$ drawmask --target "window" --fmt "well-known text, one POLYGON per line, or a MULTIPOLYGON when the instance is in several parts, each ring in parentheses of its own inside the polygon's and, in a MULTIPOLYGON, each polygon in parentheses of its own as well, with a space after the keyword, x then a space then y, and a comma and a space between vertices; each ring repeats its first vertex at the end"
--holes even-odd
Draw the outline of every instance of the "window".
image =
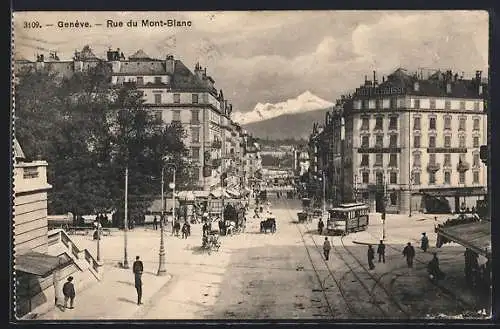
POLYGON ((198 181, 199 181, 200 177, 200 168, 198 167, 193 167, 192 170, 192 174, 193 174, 192 178, 195 182, 198 181))
POLYGON ((383 135, 376 135, 376 139, 375 146, 378 147, 383 147, 383 135))
POLYGON ((383 103, 382 99, 376 99, 376 109, 382 109, 383 105, 383 103))
POLYGON ((444 166, 451 166, 451 154, 445 154, 444 157, 444 166))
POLYGON ((396 109, 397 107, 397 99, 395 98, 391 98, 390 101, 390 108, 392 109, 396 109))
POLYGON ((473 130, 476 131, 480 129, 480 120, 477 118, 476 117, 473 121, 473 130))
POLYGON ((418 172, 413 172, 413 184, 416 185, 420 185, 420 173, 418 172))
POLYGON ((480 155, 478 153, 474 153, 473 156, 473 165, 474 167, 478 167, 480 163, 480 155))
POLYGON ((435 184, 436 180, 436 177, 434 172, 429 172, 429 185, 431 185, 435 184))
POLYGON ((474 171, 473 174, 473 184, 479 184, 479 171, 474 171))
POLYGON ((397 184, 397 173, 395 172, 391 172, 390 175, 390 184, 397 184))
POLYGON ((192 103, 194 104, 198 104, 198 94, 192 94, 192 103))
POLYGON ((192 159, 197 159, 195 160, 199 159, 200 155, 200 148, 198 147, 193 147, 191 148, 192 152, 192 159))
POLYGON ((180 115, 180 110, 173 110, 173 116, 172 121, 179 121, 181 120, 180 115))
POLYGON ((383 173, 381 172, 377 172, 376 175, 376 184, 379 185, 383 185, 384 183, 383 173))
POLYGON ((435 148, 436 146, 436 137, 434 136, 429 136, 429 146, 427 147, 431 148, 435 148))
POLYGON ((429 120, 429 129, 432 130, 436 130, 436 117, 430 117, 429 120))
POLYGON ((383 154, 376 154, 375 165, 376 166, 383 166, 383 154))
POLYGON ((413 156, 413 166, 416 167, 420 167, 421 165, 421 158, 420 153, 415 153, 413 156))
POLYGON ((361 130, 369 130, 369 118, 363 117, 362 120, 361 130))
POLYGON ((466 173, 464 172, 459 172, 459 184, 465 184, 466 173))
POLYGON ((156 121, 161 122, 162 120, 162 111, 154 111, 154 116, 156 121))
POLYGON ((445 116, 444 119, 444 129, 446 130, 450 130, 451 128, 451 116, 445 116))
POLYGON ((445 171, 447 172, 444 172, 444 184, 451 184, 451 173, 449 171, 445 171))
POLYGON ((421 136, 419 135, 415 135, 413 139, 414 141, 413 145, 415 149, 416 148, 420 148, 421 142, 420 144, 421 138, 421 136))
POLYGON ((157 84, 161 84, 162 82, 162 81, 161 77, 155 77, 154 79, 154 83, 157 84))
POLYGON ((191 110, 192 120, 191 118, 191 123, 194 124, 198 124, 200 123, 199 118, 199 110, 191 110))
POLYGON ((465 131, 466 123, 466 118, 463 117, 459 119, 459 131, 465 131))
POLYGON ((395 135, 390 135, 390 142, 389 147, 392 148, 396 148, 397 146, 397 137, 399 136, 395 135))
POLYGON ((475 111, 479 111, 480 109, 480 103, 481 102, 478 101, 474 102, 474 109, 475 111))
POLYGON ((473 137, 473 147, 476 148, 480 147, 479 142, 479 138, 480 137, 477 136, 473 137))
POLYGON ((375 122, 375 128, 373 129, 378 130, 383 130, 383 117, 376 117, 375 122))
POLYGON ((161 104, 161 100, 162 96, 161 98, 162 95, 158 93, 156 93, 155 95, 154 93, 154 98, 155 104, 161 104))
POLYGON ((465 110, 466 108, 466 102, 464 101, 460 101, 460 110, 465 110))
POLYGON ((397 154, 390 154, 390 158, 389 165, 391 167, 397 167, 397 154))
POLYGON ((444 147, 446 148, 450 148, 451 146, 451 136, 447 135, 448 136, 444 136, 444 147))
POLYGON ((466 142, 465 135, 461 135, 460 137, 459 135, 459 147, 461 148, 465 148, 466 146, 466 142))
POLYGON ((434 154, 429 154, 429 164, 434 165, 436 164, 436 154, 432 153, 434 154))
POLYGON ((179 104, 180 102, 180 94, 176 93, 177 94, 173 94, 174 103, 179 104))
POLYGON ((38 168, 36 167, 27 167, 23 168, 23 179, 30 179, 37 178, 39 175, 38 168))
POLYGON ((362 109, 368 109, 369 101, 367 100, 363 100, 362 103, 362 109))
POLYGON ((420 107, 420 99, 415 99, 414 102, 414 107, 415 109, 419 109, 420 107))
POLYGON ((368 148, 369 146, 369 136, 362 136, 362 139, 361 148, 368 148))
POLYGON ((364 184, 368 184, 369 182, 369 172, 363 172, 362 175, 362 183, 364 184))
POLYGON ((421 130, 421 118, 419 117, 415 117, 414 120, 414 125, 413 129, 416 130, 421 130))
POLYGON ((451 101, 447 100, 445 100, 445 108, 446 110, 450 110, 451 108, 451 101))
POLYGON ((430 109, 435 109, 436 107, 436 103, 435 99, 430 99, 430 109))
POLYGON ((199 128, 192 128, 192 142, 195 143, 199 143, 199 128))
POLYGON ((390 117, 389 128, 391 130, 397 130, 398 128, 398 118, 396 117, 390 117))
POLYGON ((362 157, 361 166, 369 166, 369 155, 367 154, 363 154, 362 157))
POLYGON ((144 80, 143 77, 137 77, 136 80, 137 85, 142 85, 144 84, 144 80))

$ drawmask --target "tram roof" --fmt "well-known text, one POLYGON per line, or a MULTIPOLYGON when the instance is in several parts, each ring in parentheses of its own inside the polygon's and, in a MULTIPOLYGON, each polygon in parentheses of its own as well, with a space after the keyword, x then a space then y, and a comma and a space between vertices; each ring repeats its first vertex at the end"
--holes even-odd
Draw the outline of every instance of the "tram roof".
POLYGON ((344 203, 346 204, 341 204, 334 208, 329 209, 329 211, 349 211, 361 209, 367 209, 370 207, 366 204, 362 203, 344 203))
POLYGON ((438 227, 437 232, 448 239, 474 251, 486 257, 491 257, 491 223, 488 221, 483 221, 481 222, 477 222, 465 224, 461 224, 445 227, 438 227))

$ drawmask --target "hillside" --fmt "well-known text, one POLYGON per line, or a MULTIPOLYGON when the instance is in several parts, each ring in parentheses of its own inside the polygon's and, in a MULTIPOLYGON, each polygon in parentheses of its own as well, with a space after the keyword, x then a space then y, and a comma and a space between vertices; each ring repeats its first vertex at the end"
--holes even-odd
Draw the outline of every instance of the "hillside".
POLYGON ((261 138, 278 139, 293 138, 297 139, 301 138, 308 139, 314 122, 324 123, 325 117, 327 110, 323 108, 322 110, 318 110, 301 113, 281 115, 281 116, 266 120, 243 125, 243 128, 255 136, 261 138))

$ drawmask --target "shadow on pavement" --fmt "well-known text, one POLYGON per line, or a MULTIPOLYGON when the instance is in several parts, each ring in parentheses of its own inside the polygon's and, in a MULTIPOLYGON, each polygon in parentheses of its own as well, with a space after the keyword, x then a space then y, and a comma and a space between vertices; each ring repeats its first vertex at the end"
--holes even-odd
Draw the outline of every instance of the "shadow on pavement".
POLYGON ((126 281, 118 281, 116 282, 124 284, 130 286, 132 286, 133 288, 134 284, 134 283, 126 281))
POLYGON ((133 304, 137 304, 137 302, 123 297, 119 297, 117 300, 123 302, 125 302, 133 304))

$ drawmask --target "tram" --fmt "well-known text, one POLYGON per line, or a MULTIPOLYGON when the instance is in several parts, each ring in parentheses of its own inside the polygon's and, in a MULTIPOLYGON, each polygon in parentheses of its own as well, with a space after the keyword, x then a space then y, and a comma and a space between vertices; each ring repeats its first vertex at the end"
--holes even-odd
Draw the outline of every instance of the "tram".
POLYGON ((328 211, 328 217, 326 227, 328 234, 342 235, 346 235, 353 232, 365 231, 369 223, 369 206, 363 203, 346 203, 330 209, 328 211))

